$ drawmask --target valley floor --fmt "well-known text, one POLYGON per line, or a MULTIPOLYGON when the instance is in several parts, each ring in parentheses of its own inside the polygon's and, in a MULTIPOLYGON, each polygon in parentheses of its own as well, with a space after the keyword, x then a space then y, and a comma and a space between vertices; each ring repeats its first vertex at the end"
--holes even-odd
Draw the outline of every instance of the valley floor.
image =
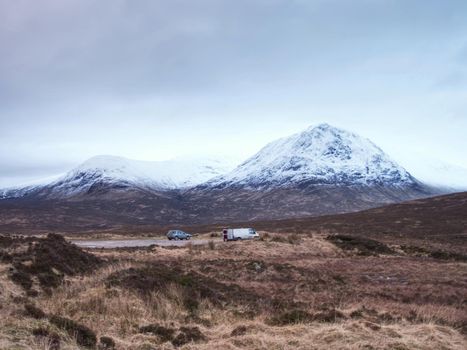
POLYGON ((338 236, 331 239, 325 234, 310 232, 301 234, 261 232, 262 239, 254 242, 221 242, 219 237, 201 237, 212 241, 206 245, 190 245, 183 247, 156 247, 82 251, 56 236, 42 240, 20 239, 0 242, 0 349, 76 349, 80 348, 121 349, 366 349, 467 349, 467 264, 463 255, 434 257, 419 251, 400 246, 395 242, 380 243, 367 239, 338 236))

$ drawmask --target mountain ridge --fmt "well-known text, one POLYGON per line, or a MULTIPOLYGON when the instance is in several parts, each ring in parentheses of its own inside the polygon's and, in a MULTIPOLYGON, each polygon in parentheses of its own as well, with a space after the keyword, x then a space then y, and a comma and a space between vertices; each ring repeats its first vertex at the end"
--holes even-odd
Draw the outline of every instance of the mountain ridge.
POLYGON ((3 190, 3 197, 19 197, 30 195, 35 195, 39 197, 56 198, 63 198, 95 193, 96 187, 104 187, 115 190, 134 189, 158 192, 176 190, 192 187, 233 168, 231 162, 222 161, 214 158, 194 158, 186 157, 163 161, 144 161, 130 159, 118 156, 104 155, 98 155, 87 160, 57 179, 50 183, 3 190))
POLYGON ((352 212, 442 193, 439 189, 424 185, 391 159, 378 147, 369 140, 326 124, 320 124, 297 134, 274 141, 231 171, 219 168, 218 164, 207 163, 181 166, 182 162, 144 162, 109 156, 92 158, 60 179, 44 187, 22 189, 19 197, 2 203, 6 222, 28 221, 43 222, 44 227, 58 227, 74 223, 75 227, 111 227, 118 223, 129 225, 166 225, 201 224, 257 220, 280 219, 352 212), (51 226, 45 220, 60 220, 51 226))

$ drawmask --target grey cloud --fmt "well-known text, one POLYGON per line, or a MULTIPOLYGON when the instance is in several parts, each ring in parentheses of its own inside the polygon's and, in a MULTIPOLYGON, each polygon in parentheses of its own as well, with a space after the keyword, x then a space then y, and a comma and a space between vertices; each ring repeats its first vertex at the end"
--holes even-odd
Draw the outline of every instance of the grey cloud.
MULTIPOLYGON (((460 67, 466 56, 457 49, 467 35, 467 3, 463 0, 358 0, 354 1, 338 0, 71 0, 0 0, 0 126, 2 142, 0 157, 15 151, 18 157, 8 161, 12 167, 22 159, 34 163, 34 159, 62 163, 60 152, 70 156, 69 164, 93 154, 127 152, 126 156, 145 157, 178 154, 182 150, 177 146, 166 148, 168 133, 179 134, 195 153, 219 147, 213 140, 222 135, 226 152, 237 152, 235 134, 243 133, 249 140, 243 153, 250 152, 271 136, 281 136, 284 129, 297 130, 318 120, 348 126, 358 125, 377 136, 381 124, 404 124, 412 117, 414 129, 406 132, 418 132, 416 125, 427 124, 433 131, 439 128, 438 119, 444 115, 466 116, 467 106, 461 93, 465 78, 460 67)), ((451 152, 447 143, 445 153, 451 152)))

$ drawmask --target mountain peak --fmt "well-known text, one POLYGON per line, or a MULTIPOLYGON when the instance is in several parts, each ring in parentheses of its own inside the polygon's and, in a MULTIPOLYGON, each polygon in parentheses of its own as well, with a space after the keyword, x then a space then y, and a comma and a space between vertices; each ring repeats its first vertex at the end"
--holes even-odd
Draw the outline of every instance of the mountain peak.
POLYGON ((269 144, 252 157, 231 172, 211 181, 212 186, 228 186, 267 187, 271 185, 285 187, 300 184, 326 184, 341 185, 370 184, 397 184, 410 183, 414 181, 408 172, 393 161, 379 148, 369 140, 347 131, 325 123, 310 127, 304 131, 285 138, 280 139, 269 144))

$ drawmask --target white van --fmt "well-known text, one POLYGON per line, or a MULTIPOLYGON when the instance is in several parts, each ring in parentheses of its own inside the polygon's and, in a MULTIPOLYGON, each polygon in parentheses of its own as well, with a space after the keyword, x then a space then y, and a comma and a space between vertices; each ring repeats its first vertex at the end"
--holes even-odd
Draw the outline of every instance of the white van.
POLYGON ((231 228, 227 229, 223 229, 223 235, 224 241, 246 240, 251 239, 259 238, 259 234, 252 228, 231 228))

